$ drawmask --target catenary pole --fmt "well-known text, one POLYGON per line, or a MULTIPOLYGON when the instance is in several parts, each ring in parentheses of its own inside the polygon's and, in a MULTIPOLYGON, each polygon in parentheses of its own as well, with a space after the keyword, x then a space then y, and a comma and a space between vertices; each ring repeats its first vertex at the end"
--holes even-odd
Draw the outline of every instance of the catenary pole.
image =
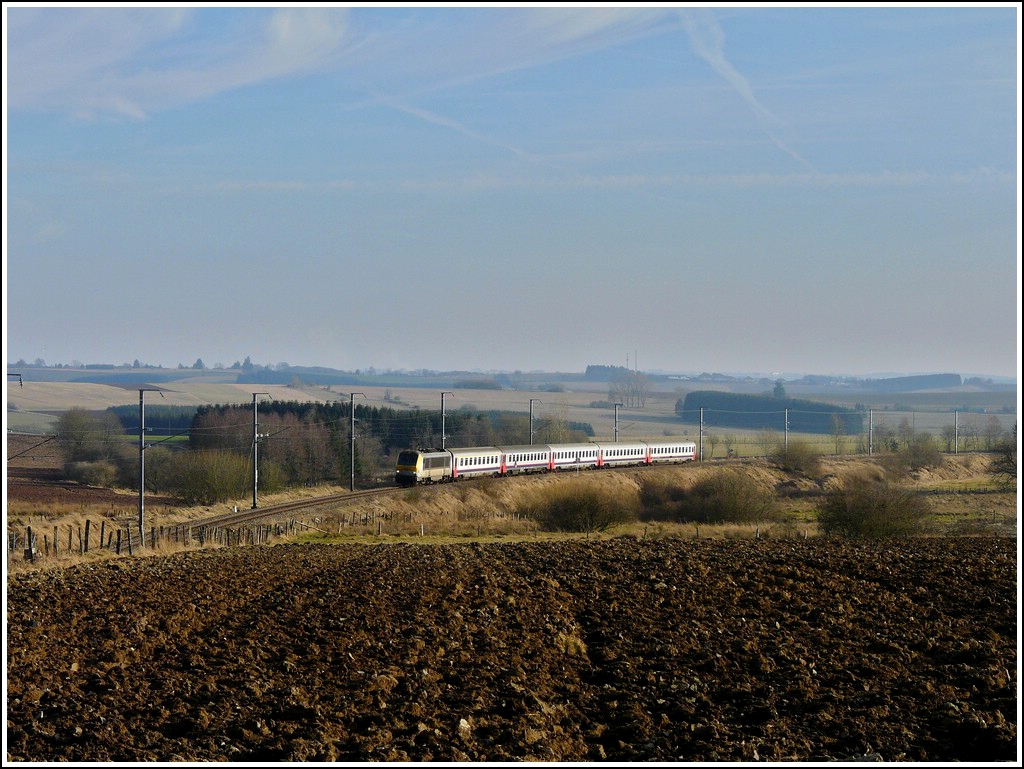
POLYGON ((261 392, 253 393, 253 486, 252 509, 257 509, 258 505, 258 501, 257 497, 258 491, 258 444, 261 437, 258 431, 257 396, 262 395, 266 395, 270 398, 269 393, 261 392))
POLYGON ((440 395, 441 397, 441 449, 445 448, 446 435, 445 422, 445 394, 454 396, 454 392, 442 391, 440 395))
POLYGON ((355 492, 355 422, 354 399, 354 395, 362 395, 365 399, 365 394, 360 392, 350 393, 350 491, 355 492))

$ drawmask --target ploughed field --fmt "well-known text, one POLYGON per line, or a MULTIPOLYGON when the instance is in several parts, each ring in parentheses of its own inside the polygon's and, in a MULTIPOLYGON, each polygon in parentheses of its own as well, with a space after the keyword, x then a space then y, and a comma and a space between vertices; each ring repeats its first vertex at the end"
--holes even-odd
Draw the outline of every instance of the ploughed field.
POLYGON ((1006 761, 1017 760, 1017 627, 1016 540, 1001 538, 928 538, 888 543, 827 540, 654 540, 623 537, 603 540, 437 545, 285 544, 114 560, 8 576, 7 761, 579 761, 738 761, 765 760, 1006 761))

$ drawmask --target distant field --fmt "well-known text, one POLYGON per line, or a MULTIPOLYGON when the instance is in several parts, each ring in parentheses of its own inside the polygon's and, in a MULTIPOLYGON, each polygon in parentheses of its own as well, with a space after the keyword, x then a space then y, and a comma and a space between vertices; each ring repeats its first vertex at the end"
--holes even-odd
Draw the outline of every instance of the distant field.
MULTIPOLYGON (((300 387, 227 383, 223 372, 203 376, 186 370, 179 381, 160 381, 160 391, 144 391, 145 404, 180 406, 251 403, 256 392, 260 401, 353 401, 358 405, 440 411, 442 390, 445 394, 445 411, 451 414, 463 409, 510 411, 528 414, 532 400, 536 429, 551 419, 591 424, 596 439, 612 440, 616 434, 616 410, 609 405, 608 383, 574 380, 559 383, 555 378, 536 377, 535 389, 465 389, 453 386, 400 386, 396 384, 300 387)), ((787 394, 791 397, 873 409, 873 426, 897 429, 903 421, 917 430, 937 435, 954 421, 954 409, 961 429, 982 428, 993 415, 1007 431, 1016 423, 1016 391, 1005 390, 988 392, 965 387, 952 392, 889 393, 853 392, 846 389, 787 385, 787 394)), ((71 408, 102 409, 139 403, 141 384, 116 385, 59 381, 27 381, 22 385, 8 381, 7 428, 14 431, 51 433, 59 413, 71 408)), ((747 383, 731 388, 720 383, 706 384, 660 379, 652 383, 643 409, 618 408, 618 436, 620 440, 679 436, 697 440, 698 426, 683 423, 675 413, 676 402, 692 389, 757 391, 755 384, 747 383)), ((754 431, 706 428, 704 452, 724 457, 730 436, 734 451, 741 455, 763 453, 754 431)), ((807 436, 822 450, 832 451, 835 443, 829 436, 807 436)), ((851 451, 860 436, 843 436, 842 449, 851 451)), ((409 376, 404 381, 422 385, 424 378, 409 376)), ((781 417, 777 430, 781 436, 785 431, 781 417)))

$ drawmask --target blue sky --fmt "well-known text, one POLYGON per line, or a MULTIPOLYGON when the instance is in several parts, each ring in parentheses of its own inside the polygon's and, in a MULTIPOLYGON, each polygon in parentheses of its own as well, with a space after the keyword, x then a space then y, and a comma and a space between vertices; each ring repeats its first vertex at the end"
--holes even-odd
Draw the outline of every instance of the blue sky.
POLYGON ((182 365, 252 362, 343 368, 582 371, 589 364, 636 366, 644 371, 846 374, 947 372, 1001 376, 1019 375, 1020 14, 1017 4, 922 7, 616 6, 512 7, 52 7, 5 4, 5 359, 182 365))

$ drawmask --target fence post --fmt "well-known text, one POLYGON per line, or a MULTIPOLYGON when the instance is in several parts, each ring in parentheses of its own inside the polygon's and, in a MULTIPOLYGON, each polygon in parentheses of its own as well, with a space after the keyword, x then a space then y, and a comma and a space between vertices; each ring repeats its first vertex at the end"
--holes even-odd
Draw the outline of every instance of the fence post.
POLYGON ((85 523, 85 535, 83 552, 88 552, 89 548, 91 522, 88 518, 85 523))

